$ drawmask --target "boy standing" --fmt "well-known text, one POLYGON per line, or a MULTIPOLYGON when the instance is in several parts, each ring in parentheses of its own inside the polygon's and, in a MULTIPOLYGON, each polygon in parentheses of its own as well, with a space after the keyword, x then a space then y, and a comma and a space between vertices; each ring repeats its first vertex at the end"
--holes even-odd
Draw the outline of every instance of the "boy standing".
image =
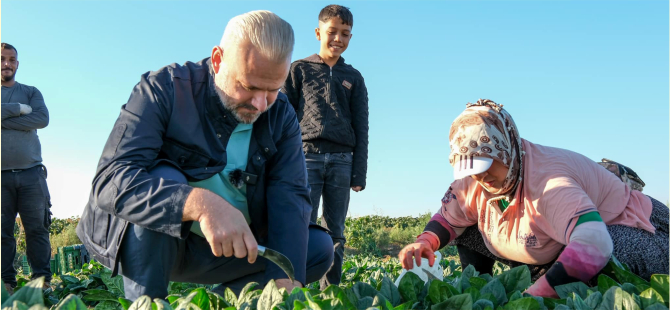
POLYGON ((357 193, 365 188, 366 182, 368 143, 368 100, 367 91, 362 74, 350 65, 345 63, 341 55, 347 48, 352 35, 353 17, 348 8, 338 5, 329 5, 322 9, 319 15, 319 27, 315 29, 316 37, 320 42, 320 49, 319 53, 293 63, 283 90, 287 95, 291 104, 296 110, 302 133, 303 149, 305 153, 309 182, 311 189, 310 195, 312 207, 311 221, 316 222, 320 200, 323 195, 323 212, 322 225, 330 230, 334 245, 335 256, 332 267, 320 282, 322 289, 331 284, 340 284, 345 241, 344 230, 350 195, 349 187, 357 193))

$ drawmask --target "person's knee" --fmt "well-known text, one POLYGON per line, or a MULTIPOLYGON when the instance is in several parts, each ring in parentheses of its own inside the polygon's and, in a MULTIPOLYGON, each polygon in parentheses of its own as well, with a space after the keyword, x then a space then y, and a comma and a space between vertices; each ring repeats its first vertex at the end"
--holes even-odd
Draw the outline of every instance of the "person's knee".
POLYGON ((322 272, 325 273, 331 265, 334 258, 333 243, 331 237, 323 230, 316 228, 310 228, 309 233, 310 233, 308 255, 309 258, 308 265, 312 266, 317 269, 326 269, 322 272), (324 268, 317 268, 322 267, 324 268))
POLYGON ((148 295, 154 298, 164 298, 167 294, 167 290, 170 274, 177 258, 179 249, 178 238, 133 224, 129 223, 118 254, 119 274, 124 275, 124 284, 126 288, 126 296, 132 296, 131 300, 142 295, 148 295))
POLYGON ((129 223, 126 229, 126 233, 122 245, 135 248, 135 250, 145 249, 148 251, 154 251, 158 248, 166 247, 171 248, 177 246, 177 238, 171 236, 164 233, 145 228, 135 224, 129 223))
POLYGON ((140 266, 149 265, 157 267, 165 261, 164 259, 153 259, 154 255, 174 255, 178 247, 178 242, 176 238, 163 233, 144 228, 140 226, 129 223, 119 251, 119 261, 125 264, 130 264, 140 266))

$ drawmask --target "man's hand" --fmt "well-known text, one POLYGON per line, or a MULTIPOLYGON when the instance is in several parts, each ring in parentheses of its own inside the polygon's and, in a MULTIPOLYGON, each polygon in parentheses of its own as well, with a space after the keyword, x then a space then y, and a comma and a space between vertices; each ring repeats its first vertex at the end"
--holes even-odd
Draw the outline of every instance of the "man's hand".
POLYGON ((20 115, 24 115, 32 113, 32 107, 30 105, 19 103, 20 107, 20 115))
POLYGON ((196 221, 200 222, 201 229, 212 250, 213 254, 219 258, 222 254, 226 257, 234 256, 238 258, 242 258, 247 257, 249 263, 254 263, 257 257, 258 251, 258 245, 242 213, 221 197, 208 190, 198 188, 194 188, 187 198, 183 213, 183 221, 196 221))
POLYGON ((275 282, 277 286, 277 288, 285 288, 288 293, 290 294, 295 287, 303 288, 303 284, 296 280, 292 283, 290 279, 276 279, 275 282))
POLYGON ((362 190, 362 186, 354 186, 350 188, 352 189, 352 190, 356 192, 360 192, 362 190))
POLYGON ((418 267, 421 265, 421 258, 423 257, 427 258, 429 262, 429 266, 432 267, 435 261, 435 256, 433 251, 430 246, 426 244, 421 242, 416 242, 418 243, 413 243, 406 246, 400 251, 398 256, 403 268, 408 270, 413 268, 415 260, 418 267))

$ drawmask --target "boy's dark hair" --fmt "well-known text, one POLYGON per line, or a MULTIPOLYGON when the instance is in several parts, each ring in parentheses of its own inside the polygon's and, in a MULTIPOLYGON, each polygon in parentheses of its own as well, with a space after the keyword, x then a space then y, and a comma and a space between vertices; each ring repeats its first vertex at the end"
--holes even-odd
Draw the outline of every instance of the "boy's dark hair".
POLYGON ((16 52, 16 53, 18 57, 18 52, 15 47, 10 44, 6 43, 2 42, 4 43, 1 43, 1 49, 4 50, 5 48, 12 49, 16 52))
POLYGON ((349 9, 349 8, 340 5, 336 5, 332 4, 334 5, 329 5, 323 8, 320 13, 318 18, 320 22, 327 22, 334 17, 338 17, 342 20, 344 24, 353 27, 353 16, 349 9))

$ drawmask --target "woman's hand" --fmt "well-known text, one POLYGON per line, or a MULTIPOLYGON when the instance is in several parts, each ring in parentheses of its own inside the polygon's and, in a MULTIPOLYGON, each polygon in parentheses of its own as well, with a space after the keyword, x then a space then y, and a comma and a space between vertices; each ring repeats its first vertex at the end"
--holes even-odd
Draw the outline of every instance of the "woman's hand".
POLYGON ((427 244, 422 242, 416 242, 406 246, 400 251, 398 256, 403 268, 408 270, 413 268, 415 260, 417 266, 421 266, 421 258, 424 257, 428 259, 430 268, 434 265, 435 260, 435 256, 433 251, 431 247, 427 244))
POLYGON ((555 291, 550 285, 546 279, 545 274, 532 285, 524 292, 534 296, 540 297, 559 298, 559 297, 555 291))

